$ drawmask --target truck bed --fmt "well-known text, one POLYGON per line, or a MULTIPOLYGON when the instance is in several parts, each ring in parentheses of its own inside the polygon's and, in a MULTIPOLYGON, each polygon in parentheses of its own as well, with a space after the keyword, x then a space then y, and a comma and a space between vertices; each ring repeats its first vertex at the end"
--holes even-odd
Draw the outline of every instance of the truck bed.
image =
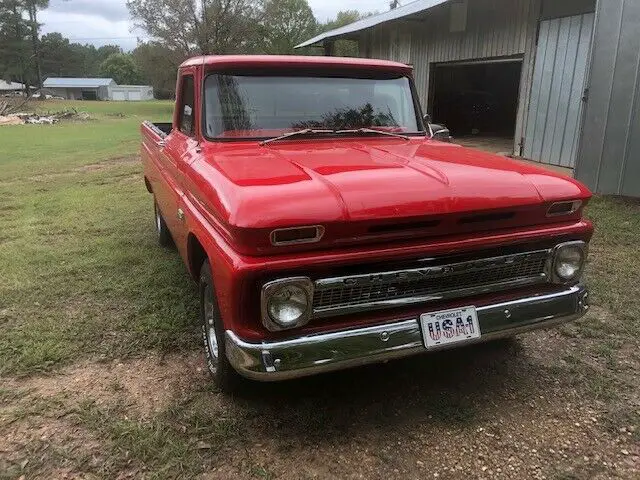
POLYGON ((170 133, 172 129, 172 122, 155 122, 145 121, 143 124, 157 135, 162 138, 166 137, 170 133))

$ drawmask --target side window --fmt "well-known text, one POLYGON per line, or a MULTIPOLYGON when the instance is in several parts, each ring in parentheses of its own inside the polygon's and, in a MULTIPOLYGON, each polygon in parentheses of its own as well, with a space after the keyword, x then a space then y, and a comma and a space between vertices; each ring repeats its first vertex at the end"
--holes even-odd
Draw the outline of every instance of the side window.
POLYGON ((194 100, 194 80, 192 75, 185 75, 182 79, 180 102, 179 128, 185 135, 193 136, 195 132, 194 127, 195 129, 194 121, 195 117, 194 100))

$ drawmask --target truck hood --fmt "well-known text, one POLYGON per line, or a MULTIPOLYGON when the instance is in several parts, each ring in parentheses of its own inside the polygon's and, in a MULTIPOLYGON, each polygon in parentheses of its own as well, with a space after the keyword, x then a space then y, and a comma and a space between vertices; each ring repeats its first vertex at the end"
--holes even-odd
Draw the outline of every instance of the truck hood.
POLYGON ((562 199, 588 199, 591 193, 578 182, 558 174, 506 158, 449 144, 421 139, 404 140, 388 138, 372 139, 305 140, 278 142, 259 147, 255 142, 206 144, 202 162, 193 166, 195 187, 218 218, 230 227, 257 229, 344 222, 380 221, 387 219, 426 217, 469 212, 496 211, 543 204, 562 199))

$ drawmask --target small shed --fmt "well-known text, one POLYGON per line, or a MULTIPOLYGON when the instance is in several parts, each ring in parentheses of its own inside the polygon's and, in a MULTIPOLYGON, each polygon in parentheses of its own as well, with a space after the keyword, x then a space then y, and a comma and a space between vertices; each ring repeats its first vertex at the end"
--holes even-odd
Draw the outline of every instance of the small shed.
POLYGON ((109 100, 109 87, 116 86, 116 82, 110 78, 71 78, 49 77, 44 82, 43 87, 49 91, 55 96, 59 96, 71 100, 109 100))
POLYGON ((109 99, 115 101, 145 101, 154 99, 154 92, 152 86, 144 85, 117 85, 109 87, 109 99))

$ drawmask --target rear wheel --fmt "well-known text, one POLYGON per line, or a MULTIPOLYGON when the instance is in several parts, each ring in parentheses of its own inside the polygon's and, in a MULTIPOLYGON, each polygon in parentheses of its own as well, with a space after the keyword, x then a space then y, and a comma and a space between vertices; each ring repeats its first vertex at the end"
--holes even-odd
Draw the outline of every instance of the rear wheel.
POLYGON ((205 260, 201 268, 199 284, 200 308, 201 326, 208 369, 216 386, 224 392, 233 391, 239 384, 241 380, 240 376, 233 368, 229 362, 226 353, 224 330, 213 283, 209 261, 205 260))
POLYGON ((173 243, 171 235, 164 219, 158 207, 157 202, 154 201, 155 223, 158 241, 160 245, 164 247, 171 246, 173 243))

